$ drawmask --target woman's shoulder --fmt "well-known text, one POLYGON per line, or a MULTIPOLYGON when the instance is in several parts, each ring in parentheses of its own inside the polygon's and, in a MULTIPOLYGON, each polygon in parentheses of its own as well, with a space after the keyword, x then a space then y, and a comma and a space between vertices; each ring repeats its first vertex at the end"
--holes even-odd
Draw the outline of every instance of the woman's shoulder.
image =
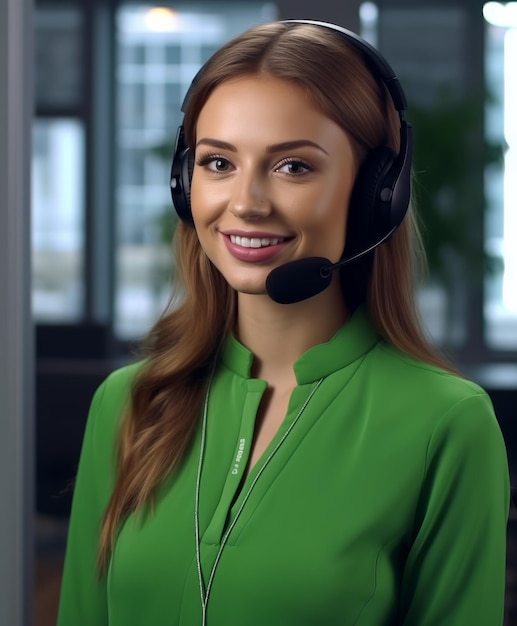
POLYGON ((109 373, 95 391, 90 407, 88 425, 93 432, 91 433, 96 439, 100 436, 105 437, 114 432, 130 400, 132 387, 136 377, 143 366, 143 362, 139 361, 121 366, 109 373))
POLYGON ((126 396, 130 390, 136 377, 144 366, 144 361, 141 360, 133 362, 121 366, 109 373, 101 384, 98 391, 101 391, 113 399, 119 396, 126 396))
POLYGON ((385 404, 396 407, 412 414, 418 414, 420 424, 427 423, 431 430, 447 424, 447 428, 472 429, 480 433, 485 431, 499 428, 490 396, 485 389, 476 382, 461 375, 417 359, 402 352, 386 344, 382 343, 379 347, 375 360, 375 378, 381 380, 380 386, 384 389, 385 404))
POLYGON ((440 448, 440 442, 447 440, 448 449, 462 450, 461 454, 470 454, 475 450, 482 456, 491 445, 500 457, 504 457, 504 445, 500 428, 490 395, 477 383, 461 375, 422 361, 405 354, 383 343, 377 352, 375 368, 375 379, 382 381, 378 387, 382 389, 381 393, 383 410, 400 427, 399 431, 417 432, 440 448))
POLYGON ((471 396, 487 396, 486 391, 476 382, 464 376, 459 372, 451 371, 408 355, 381 341, 378 345, 379 349, 377 353, 378 363, 383 370, 384 374, 390 384, 397 380, 406 387, 420 389, 430 396, 437 392, 441 396, 446 396, 448 400, 467 398, 471 396))

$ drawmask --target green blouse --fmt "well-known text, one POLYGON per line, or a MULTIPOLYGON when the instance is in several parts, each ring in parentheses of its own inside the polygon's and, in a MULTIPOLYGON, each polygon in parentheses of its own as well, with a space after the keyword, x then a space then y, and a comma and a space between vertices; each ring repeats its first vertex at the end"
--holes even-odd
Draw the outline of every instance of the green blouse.
POLYGON ((119 420, 138 364, 117 370, 101 385, 93 400, 85 434, 73 503, 57 626, 199 626, 203 624, 198 559, 204 584, 210 587, 205 624, 209 626, 497 626, 503 623, 505 580, 505 544, 509 499, 509 479, 505 446, 487 394, 477 385, 401 354, 380 339, 363 312, 356 313, 331 341, 312 348, 294 364, 297 381, 283 425, 249 475, 242 481, 253 436, 254 420, 267 383, 250 377, 253 355, 233 337, 228 341, 211 386, 206 409, 206 433, 199 485, 199 508, 195 503, 202 437, 201 424, 179 471, 159 493, 153 513, 129 517, 120 530, 107 574, 99 580, 95 565, 100 520, 113 484, 113 449, 119 420), (199 547, 196 551, 195 509, 198 517, 199 547))

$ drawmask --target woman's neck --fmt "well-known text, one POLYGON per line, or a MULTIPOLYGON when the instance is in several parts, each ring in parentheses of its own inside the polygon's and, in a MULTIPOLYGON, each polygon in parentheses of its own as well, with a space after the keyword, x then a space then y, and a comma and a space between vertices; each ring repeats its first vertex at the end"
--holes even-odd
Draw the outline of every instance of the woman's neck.
POLYGON ((295 304, 283 305, 275 303, 267 296, 238 294, 237 337, 255 356, 253 376, 270 382, 283 380, 287 383, 294 380, 293 365, 298 358, 315 345, 329 341, 347 320, 348 312, 339 288, 334 285, 317 296, 295 304))

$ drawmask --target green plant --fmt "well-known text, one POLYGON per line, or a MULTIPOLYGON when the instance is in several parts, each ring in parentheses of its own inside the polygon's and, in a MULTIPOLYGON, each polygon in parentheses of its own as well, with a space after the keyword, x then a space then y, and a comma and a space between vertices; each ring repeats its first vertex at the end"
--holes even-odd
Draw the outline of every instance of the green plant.
POLYGON ((426 107, 411 105, 411 122, 414 128, 414 160, 415 182, 414 187, 417 209, 423 224, 423 234, 431 277, 447 285, 451 278, 451 263, 461 263, 470 276, 481 276, 494 269, 496 261, 485 252, 480 235, 485 204, 480 180, 487 166, 501 161, 505 146, 488 142, 483 137, 485 99, 467 96, 460 98, 443 89, 438 95, 437 101, 426 107))

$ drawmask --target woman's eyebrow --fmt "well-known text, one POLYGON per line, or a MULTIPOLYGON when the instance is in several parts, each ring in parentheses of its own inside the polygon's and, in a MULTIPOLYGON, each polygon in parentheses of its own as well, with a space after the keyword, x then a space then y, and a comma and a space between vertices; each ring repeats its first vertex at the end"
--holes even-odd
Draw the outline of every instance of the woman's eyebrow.
MULTIPOLYGON (((280 143, 269 146, 266 147, 266 152, 271 153, 294 149, 308 146, 313 147, 328 155, 328 152, 320 145, 308 139, 302 139, 298 140, 293 140, 280 143)), ((200 145, 206 145, 235 152, 237 152, 237 148, 232 144, 228 142, 212 138, 201 138, 196 144, 196 148, 200 145)))
POLYGON ((267 147, 266 150, 268 153, 281 151, 293 149, 302 147, 311 146, 328 155, 328 153, 322 146, 311 140, 307 139, 296 140, 288 141, 277 144, 272 145, 267 147))
POLYGON ((235 152, 237 152, 237 148, 233 144, 223 141, 211 138, 201 138, 196 144, 196 149, 200 145, 206 145, 235 152))

